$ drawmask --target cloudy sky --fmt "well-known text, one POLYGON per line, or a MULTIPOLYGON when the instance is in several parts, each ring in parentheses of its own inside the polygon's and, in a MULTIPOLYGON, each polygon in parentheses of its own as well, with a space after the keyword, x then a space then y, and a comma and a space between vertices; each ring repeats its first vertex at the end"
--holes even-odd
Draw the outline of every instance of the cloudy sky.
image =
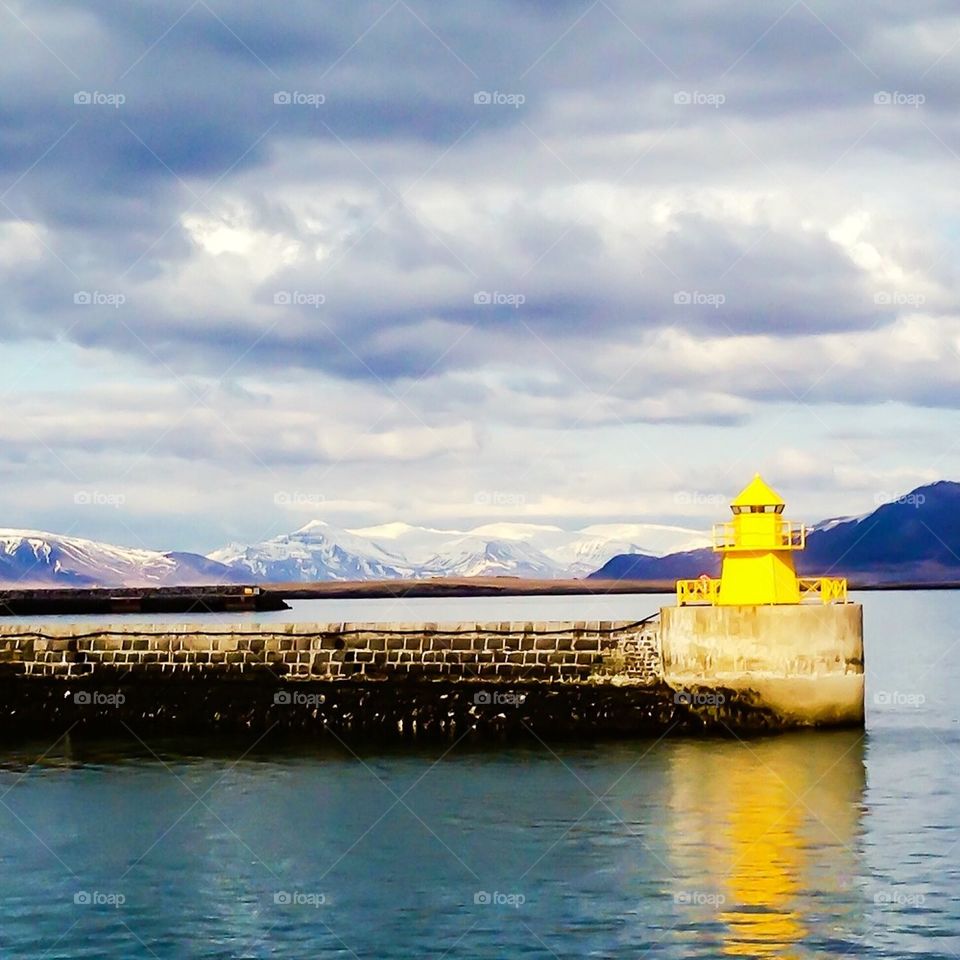
POLYGON ((230 0, 0 0, 0 332, 3 366, 0 448, 0 525, 49 529, 136 545, 202 550, 290 530, 317 516, 351 526, 399 518, 452 528, 504 517, 562 524, 663 520, 703 527, 757 468, 782 490, 798 520, 862 511, 930 479, 960 478, 960 324, 957 266, 960 243, 960 10, 948 1, 854 3, 570 0, 457 3, 417 0, 251 4, 230 0))

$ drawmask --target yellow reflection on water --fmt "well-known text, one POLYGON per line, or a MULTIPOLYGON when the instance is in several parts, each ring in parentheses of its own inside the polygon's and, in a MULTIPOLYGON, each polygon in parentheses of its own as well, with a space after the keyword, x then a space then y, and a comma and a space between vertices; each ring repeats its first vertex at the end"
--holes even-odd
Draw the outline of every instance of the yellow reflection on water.
MULTIPOLYGON (((715 929, 719 921, 724 956, 796 958, 803 956, 800 944, 818 923, 835 928, 854 918, 843 916, 852 878, 856 875, 857 844, 864 779, 862 732, 831 732, 794 735, 747 743, 683 744, 672 757, 672 801, 678 821, 672 853, 679 883, 689 889, 684 901, 702 908, 690 917, 694 928, 715 929), (841 916, 824 916, 834 908, 841 916)), ((837 929, 824 929, 824 936, 833 936, 837 929)))
POLYGON ((785 785, 775 777, 763 778, 754 783, 755 775, 741 768, 733 770, 731 787, 735 797, 750 798, 733 802, 726 831, 726 842, 729 846, 730 864, 726 887, 731 908, 720 912, 719 917, 729 926, 730 936, 724 941, 724 953, 734 956, 792 956, 783 952, 787 946, 801 940, 806 930, 796 907, 796 895, 804 857, 804 846, 801 839, 799 813, 785 785))

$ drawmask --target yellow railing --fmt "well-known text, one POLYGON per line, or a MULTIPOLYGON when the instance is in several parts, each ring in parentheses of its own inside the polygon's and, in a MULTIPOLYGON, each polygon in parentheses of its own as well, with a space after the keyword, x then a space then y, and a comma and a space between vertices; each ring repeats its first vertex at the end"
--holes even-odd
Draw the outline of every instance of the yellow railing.
POLYGON ((697 579, 685 580, 678 580, 676 584, 677 598, 677 606, 692 604, 703 604, 716 605, 719 593, 720 580, 702 577, 697 579))
POLYGON ((753 530, 740 526, 738 531, 736 521, 728 521, 714 524, 712 530, 713 547, 714 551, 773 549, 784 550, 801 550, 805 548, 806 528, 803 523, 777 518, 772 533, 768 530, 753 530))
POLYGON ((847 603, 847 578, 824 577, 806 578, 798 578, 801 600, 819 598, 822 603, 840 602, 847 603))
MULTIPOLYGON (((797 577, 800 594, 800 602, 807 600, 818 600, 824 604, 836 602, 847 603, 847 578, 822 577, 797 577)), ((716 605, 719 599, 721 579, 701 577, 697 579, 678 580, 676 584, 677 606, 701 604, 716 605)))

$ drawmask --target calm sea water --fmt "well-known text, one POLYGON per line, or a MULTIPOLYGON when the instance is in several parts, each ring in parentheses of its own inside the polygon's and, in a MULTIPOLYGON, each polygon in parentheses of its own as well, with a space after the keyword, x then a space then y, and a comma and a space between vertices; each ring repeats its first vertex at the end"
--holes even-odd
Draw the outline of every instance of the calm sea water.
MULTIPOLYGON (((533 620, 638 620, 656 612, 661 605, 675 603, 674 595, 621 595, 436 598, 289 600, 291 609, 240 614, 229 612, 203 615, 203 622, 220 624, 242 622, 273 623, 306 622, 387 622, 400 620, 410 622, 533 620)), ((109 618, 97 615, 60 615, 30 618, 30 623, 105 623, 109 618)), ((198 619, 194 614, 172 613, 130 617, 126 620, 142 619, 154 624, 176 624, 198 619)))
MULTIPOLYGON (((109 744, 39 743, 3 750, 0 795, 6 822, 0 834, 0 957, 279 958, 880 957, 955 958, 960 952, 960 693, 960 593, 864 594, 868 674, 868 731, 801 733, 744 742, 734 740, 535 744, 506 749, 309 747, 246 742, 140 743, 129 733, 109 744)), ((302 620, 643 617, 657 605, 653 597, 410 602, 380 618, 355 600, 296 608, 302 620)))

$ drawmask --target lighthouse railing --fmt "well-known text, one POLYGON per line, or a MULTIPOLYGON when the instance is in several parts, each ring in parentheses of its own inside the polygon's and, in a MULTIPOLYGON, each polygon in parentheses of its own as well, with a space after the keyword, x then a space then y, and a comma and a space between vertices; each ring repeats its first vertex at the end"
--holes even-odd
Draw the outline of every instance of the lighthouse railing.
POLYGON ((798 577, 801 601, 807 599, 818 599, 825 604, 835 602, 846 603, 848 586, 846 578, 830 577, 798 577))
POLYGON ((676 581, 677 605, 681 606, 693 604, 705 604, 716 605, 719 594, 720 579, 703 576, 696 579, 680 580, 676 581))
MULTIPOLYGON (((848 602, 848 586, 846 578, 820 576, 822 577, 798 577, 799 602, 817 601, 824 604, 848 602)), ((719 578, 710 578, 704 575, 696 579, 677 580, 676 587, 677 605, 717 605, 719 601, 721 581, 719 578)))
POLYGON ((712 530, 713 550, 718 551, 775 549, 780 550, 801 550, 805 549, 806 526, 802 523, 777 517, 771 529, 754 531, 744 528, 734 520, 714 524, 712 530))

